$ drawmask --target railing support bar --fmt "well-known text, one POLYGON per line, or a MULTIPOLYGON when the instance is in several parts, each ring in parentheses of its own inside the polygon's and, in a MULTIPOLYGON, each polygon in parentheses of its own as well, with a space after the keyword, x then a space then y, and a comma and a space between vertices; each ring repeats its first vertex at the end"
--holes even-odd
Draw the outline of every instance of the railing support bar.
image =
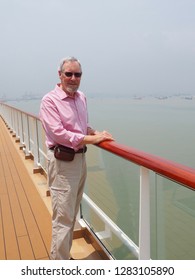
POLYGON ((149 177, 149 171, 148 169, 144 167, 140 167, 140 202, 139 223, 139 259, 141 260, 145 260, 150 259, 150 198, 149 177))
POLYGON ((94 210, 94 211, 106 225, 110 227, 111 231, 125 244, 132 253, 132 254, 138 258, 139 250, 136 244, 123 232, 98 206, 84 193, 83 195, 83 199, 90 207, 90 208, 94 210))

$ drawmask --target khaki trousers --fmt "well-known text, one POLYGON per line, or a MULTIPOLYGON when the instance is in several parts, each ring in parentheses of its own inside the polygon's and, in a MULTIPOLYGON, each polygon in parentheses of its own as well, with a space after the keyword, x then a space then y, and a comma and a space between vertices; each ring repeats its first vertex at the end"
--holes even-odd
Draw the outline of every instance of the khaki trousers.
POLYGON ((52 216, 52 233, 51 256, 51 260, 64 260, 69 259, 70 255, 70 251, 72 244, 74 224, 75 224, 76 216, 78 212, 83 193, 86 177, 86 165, 85 154, 75 154, 75 157, 73 161, 68 162, 55 159, 53 151, 49 150, 48 153, 48 182, 50 190, 52 202, 53 215, 52 216))

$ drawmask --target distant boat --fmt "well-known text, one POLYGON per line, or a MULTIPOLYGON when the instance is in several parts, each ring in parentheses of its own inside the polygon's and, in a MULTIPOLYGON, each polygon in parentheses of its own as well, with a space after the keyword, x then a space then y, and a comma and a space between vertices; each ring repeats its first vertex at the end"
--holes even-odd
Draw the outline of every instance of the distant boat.
POLYGON ((156 97, 160 100, 168 99, 168 97, 166 96, 158 96, 160 97, 156 97))

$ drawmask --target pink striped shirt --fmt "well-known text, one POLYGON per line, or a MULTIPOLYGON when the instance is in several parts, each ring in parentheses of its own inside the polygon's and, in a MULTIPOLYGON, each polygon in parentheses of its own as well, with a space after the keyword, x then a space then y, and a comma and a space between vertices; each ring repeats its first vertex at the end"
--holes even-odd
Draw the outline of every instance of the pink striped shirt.
POLYGON ((46 133, 46 144, 48 148, 60 144, 77 150, 81 147, 80 143, 83 139, 87 132, 88 122, 88 118, 86 98, 82 92, 78 91, 75 94, 74 98, 69 97, 57 84, 55 89, 44 96, 41 103, 40 110, 40 118, 43 126, 46 133))

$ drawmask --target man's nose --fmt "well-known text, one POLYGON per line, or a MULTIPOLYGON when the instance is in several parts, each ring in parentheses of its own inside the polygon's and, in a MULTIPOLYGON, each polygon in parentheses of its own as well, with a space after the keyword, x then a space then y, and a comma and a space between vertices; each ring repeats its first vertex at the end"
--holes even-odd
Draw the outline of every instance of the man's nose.
POLYGON ((71 76, 71 80, 75 80, 76 78, 74 74, 71 76))

